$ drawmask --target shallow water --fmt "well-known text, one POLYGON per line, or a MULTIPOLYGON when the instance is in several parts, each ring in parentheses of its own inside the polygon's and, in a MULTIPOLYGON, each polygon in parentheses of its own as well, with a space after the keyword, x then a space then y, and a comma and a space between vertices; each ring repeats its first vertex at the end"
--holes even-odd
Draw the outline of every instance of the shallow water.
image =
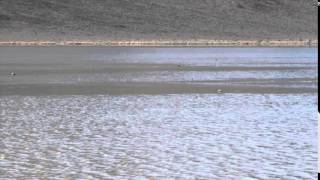
POLYGON ((315 179, 317 170, 316 113, 317 99, 316 95, 303 94, 299 95, 267 95, 235 94, 215 95, 205 95, 111 96, 80 96, 28 97, 14 96, 1 98, 1 116, 6 117, 1 120, 0 135, 2 137, 0 153, 5 157, 0 161, 0 177, 29 178, 33 177, 86 178, 164 177, 197 178, 212 179, 222 177, 228 178, 247 177, 267 179, 274 178, 282 178, 315 179))
POLYGON ((206 48, 199 49, 185 48, 106 48, 99 47, 81 48, 36 48, 8 48, 0 47, 0 179, 39 179, 131 179, 240 179, 248 178, 259 179, 317 179, 317 94, 289 90, 292 88, 305 87, 317 90, 317 56, 316 49, 300 48, 206 48), (68 94, 60 95, 44 95, 37 91, 37 85, 32 89, 34 96, 13 91, 11 95, 6 95, 1 88, 12 84, 18 87, 22 84, 36 85, 61 84, 82 84, 88 82, 102 84, 112 82, 150 83, 155 82, 163 83, 238 84, 242 86, 257 86, 267 89, 271 87, 287 87, 290 89, 278 94, 271 90, 264 93, 243 90, 236 93, 227 93, 217 94, 214 88, 211 93, 181 93, 130 94, 113 95, 108 93, 101 95, 88 93, 81 95, 68 94), (17 71, 16 77, 7 77, 9 71, 17 71))

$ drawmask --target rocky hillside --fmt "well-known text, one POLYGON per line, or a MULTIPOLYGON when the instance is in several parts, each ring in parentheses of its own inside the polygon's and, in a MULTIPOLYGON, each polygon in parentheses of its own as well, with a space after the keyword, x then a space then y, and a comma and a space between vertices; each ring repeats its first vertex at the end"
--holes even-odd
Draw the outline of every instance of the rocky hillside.
POLYGON ((25 40, 52 39, 56 40, 63 39, 114 39, 191 39, 201 38, 220 39, 291 39, 308 38, 313 39, 317 38, 317 8, 312 0, 0 0, 0 40, 25 40))

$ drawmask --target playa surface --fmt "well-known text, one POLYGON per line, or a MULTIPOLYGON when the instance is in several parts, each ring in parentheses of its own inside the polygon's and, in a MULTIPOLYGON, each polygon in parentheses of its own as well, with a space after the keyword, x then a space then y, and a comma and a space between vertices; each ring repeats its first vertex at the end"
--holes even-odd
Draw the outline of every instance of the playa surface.
POLYGON ((0 47, 0 179, 47 179, 53 177, 61 179, 246 179, 317 179, 317 93, 318 87, 317 52, 316 48, 140 48, 98 47, 0 47))

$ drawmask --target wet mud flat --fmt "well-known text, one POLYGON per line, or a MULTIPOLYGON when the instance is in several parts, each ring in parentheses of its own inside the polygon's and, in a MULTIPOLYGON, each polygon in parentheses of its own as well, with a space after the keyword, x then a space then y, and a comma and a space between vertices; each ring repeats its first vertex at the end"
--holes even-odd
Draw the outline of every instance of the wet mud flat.
POLYGON ((317 49, 303 48, 117 48, 93 47, 1 47, 0 54, 0 178, 46 178, 55 177, 59 179, 77 178, 90 179, 157 179, 161 178, 186 179, 235 179, 242 178, 265 179, 317 179, 317 81, 317 49))

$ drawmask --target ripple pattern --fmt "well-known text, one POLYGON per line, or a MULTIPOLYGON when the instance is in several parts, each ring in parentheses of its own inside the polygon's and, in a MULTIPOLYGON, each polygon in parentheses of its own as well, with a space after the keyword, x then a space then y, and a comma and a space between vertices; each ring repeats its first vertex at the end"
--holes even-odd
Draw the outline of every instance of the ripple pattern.
POLYGON ((111 96, 105 95, 83 96, 4 96, 0 98, 0 179, 14 178, 23 179, 46 178, 67 179, 199 179, 237 179, 242 178, 265 179, 317 179, 317 123, 316 118, 317 96, 312 94, 280 95, 226 94, 222 95, 208 94, 166 95, 111 96))

